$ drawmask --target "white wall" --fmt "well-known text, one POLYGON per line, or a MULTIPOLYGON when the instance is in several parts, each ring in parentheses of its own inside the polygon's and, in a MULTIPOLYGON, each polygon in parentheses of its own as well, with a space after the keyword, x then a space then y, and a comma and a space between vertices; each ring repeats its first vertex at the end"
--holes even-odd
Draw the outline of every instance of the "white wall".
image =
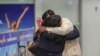
POLYGON ((82 25, 82 44, 83 56, 100 56, 100 42, 99 44, 100 40, 100 0, 82 0, 82 23, 81 21, 82 25), (97 12, 95 9, 96 5, 98 7, 97 12))
POLYGON ((62 16, 62 17, 66 17, 70 19, 74 24, 76 24, 78 20, 78 0, 35 0, 35 2, 36 8, 35 6, 36 10, 36 11, 35 15, 36 13, 36 18, 40 17, 41 18, 43 13, 47 10, 50 9, 54 10, 56 14, 58 14, 62 16))

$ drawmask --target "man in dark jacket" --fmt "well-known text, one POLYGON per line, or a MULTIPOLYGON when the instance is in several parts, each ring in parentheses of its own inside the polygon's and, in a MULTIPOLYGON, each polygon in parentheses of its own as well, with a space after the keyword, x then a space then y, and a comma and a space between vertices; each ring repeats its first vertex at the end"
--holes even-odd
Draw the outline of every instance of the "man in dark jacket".
MULTIPOLYGON (((62 51, 63 51, 64 46, 65 42, 64 44, 65 41, 64 40, 62 41, 57 40, 58 36, 60 39, 61 36, 51 33, 50 33, 46 31, 41 33, 40 34, 40 42, 39 47, 36 53, 37 56, 61 56, 62 51)), ((59 15, 56 15, 49 17, 49 21, 47 20, 43 22, 43 25, 49 27, 59 27, 60 21, 61 21, 61 17, 59 15), (54 21, 55 21, 53 25, 52 22, 54 21), (55 19, 52 19, 53 18, 55 19)), ((38 36, 39 31, 37 34, 38 36)), ((64 39, 64 37, 61 38, 64 39)), ((35 39, 36 41, 36 38, 35 39)))
MULTIPOLYGON (((47 32, 47 31, 40 33, 40 44, 36 54, 38 56, 60 56, 63 54, 61 54, 63 50, 64 45, 65 43, 64 44, 65 40, 70 40, 74 39, 79 35, 74 35, 76 34, 72 33, 77 31, 75 30, 72 32, 71 32, 68 34, 64 36, 57 35, 52 33, 47 32), (72 35, 73 35, 73 36, 72 37, 72 35)), ((61 18, 59 15, 54 15, 50 17, 47 18, 49 19, 47 19, 43 22, 43 26, 52 27, 59 27, 60 26, 61 18)), ((39 33, 38 31, 37 35, 39 33)), ((76 27, 75 29, 77 29, 76 27)), ((36 38, 35 39, 36 41, 36 38)))

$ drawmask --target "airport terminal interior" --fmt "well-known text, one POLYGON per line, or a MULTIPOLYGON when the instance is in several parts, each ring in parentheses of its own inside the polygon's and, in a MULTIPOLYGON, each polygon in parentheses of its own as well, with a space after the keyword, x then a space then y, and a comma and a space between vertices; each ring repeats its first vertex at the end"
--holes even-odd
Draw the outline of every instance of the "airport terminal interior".
MULTIPOLYGON (((56 14, 61 16, 61 20, 63 18, 68 18, 72 23, 72 24, 76 26, 79 31, 80 35, 78 38, 79 42, 81 55, 74 55, 77 56, 99 56, 100 54, 100 42, 99 44, 100 36, 100 25, 99 27, 100 21, 100 0, 0 0, 0 56, 34 56, 28 49, 29 42, 32 41, 34 43, 33 39, 38 28, 39 28, 41 19, 43 18, 43 13, 48 10, 53 10, 55 13, 56 14)), ((74 56, 72 55, 61 55, 64 56, 74 56)), ((75 51, 79 53, 77 50, 75 51)), ((77 48, 79 48, 78 46, 77 48)), ((69 53, 71 53, 70 51, 69 53)))

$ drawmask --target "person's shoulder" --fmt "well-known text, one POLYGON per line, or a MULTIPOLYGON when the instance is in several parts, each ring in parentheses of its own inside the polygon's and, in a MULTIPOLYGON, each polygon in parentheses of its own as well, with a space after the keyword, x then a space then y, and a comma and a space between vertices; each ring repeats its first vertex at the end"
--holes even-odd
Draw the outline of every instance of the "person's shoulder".
POLYGON ((68 18, 61 18, 62 20, 66 20, 70 21, 70 19, 68 18))
POLYGON ((66 20, 67 23, 72 21, 68 18, 62 18, 62 21, 65 22, 66 20))
POLYGON ((62 17, 64 18, 61 19, 70 19, 68 18, 62 17))

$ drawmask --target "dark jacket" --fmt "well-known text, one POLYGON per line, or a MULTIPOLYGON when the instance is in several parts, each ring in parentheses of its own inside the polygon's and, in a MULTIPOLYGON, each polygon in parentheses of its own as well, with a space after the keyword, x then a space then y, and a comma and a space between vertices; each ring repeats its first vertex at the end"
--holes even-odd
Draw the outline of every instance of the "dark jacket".
POLYGON ((47 31, 40 34, 40 43, 39 47, 47 51, 52 52, 62 52, 64 47, 65 41, 60 41, 60 43, 57 39, 57 41, 55 40, 59 37, 63 39, 62 37, 51 33, 48 33, 47 31))

